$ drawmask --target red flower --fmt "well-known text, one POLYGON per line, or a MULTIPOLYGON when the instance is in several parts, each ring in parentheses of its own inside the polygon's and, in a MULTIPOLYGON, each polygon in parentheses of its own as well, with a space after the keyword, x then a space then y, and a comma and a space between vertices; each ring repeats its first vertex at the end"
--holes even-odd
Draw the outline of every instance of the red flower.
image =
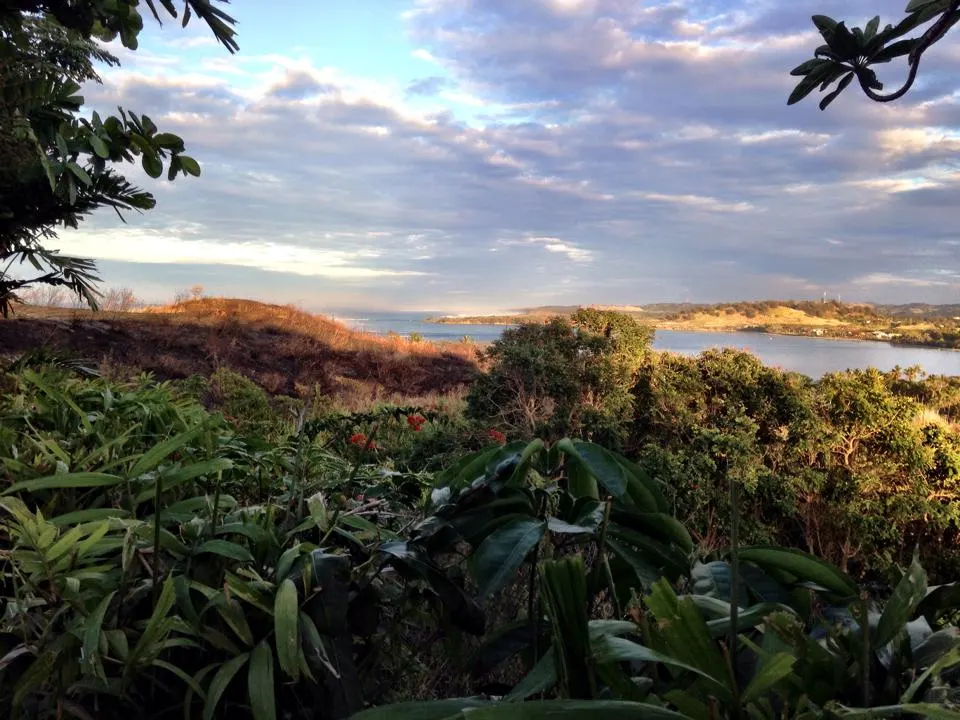
POLYGON ((407 417, 407 422, 413 431, 418 432, 420 431, 423 424, 427 422, 426 418, 420 415, 412 415, 407 417))
POLYGON ((366 435, 362 433, 354 433, 349 439, 349 443, 361 447, 369 447, 369 449, 376 449, 376 443, 370 442, 368 446, 368 440, 366 435))
POLYGON ((500 444, 505 444, 507 440, 506 436, 501 432, 495 429, 490 429, 488 433, 488 437, 493 440, 500 444))

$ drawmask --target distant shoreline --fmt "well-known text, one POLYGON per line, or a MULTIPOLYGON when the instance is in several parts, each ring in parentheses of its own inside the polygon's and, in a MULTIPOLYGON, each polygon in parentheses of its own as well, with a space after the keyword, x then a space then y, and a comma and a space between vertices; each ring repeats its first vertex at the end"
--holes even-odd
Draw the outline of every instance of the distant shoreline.
MULTIPOLYGON (((629 306, 628 314, 658 330, 704 333, 759 333, 780 336, 808 337, 817 339, 850 340, 888 344, 895 346, 953 350, 960 350, 960 325, 955 316, 943 317, 934 314, 938 308, 947 313, 955 312, 954 306, 929 306, 928 314, 894 316, 882 315, 867 306, 834 304, 824 309, 837 312, 814 315, 809 310, 820 311, 816 303, 777 304, 773 300, 760 303, 739 303, 732 305, 703 306, 671 312, 671 306, 653 306, 649 312, 637 306, 629 306)), ((424 322, 433 324, 466 326, 475 325, 510 327, 523 323, 544 323, 557 316, 569 316, 577 308, 549 308, 508 315, 427 317, 424 322)))

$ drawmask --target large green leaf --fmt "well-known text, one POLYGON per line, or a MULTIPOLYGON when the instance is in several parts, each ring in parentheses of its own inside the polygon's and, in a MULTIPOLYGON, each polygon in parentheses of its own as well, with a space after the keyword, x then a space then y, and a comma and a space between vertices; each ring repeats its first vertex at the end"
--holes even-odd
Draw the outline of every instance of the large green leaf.
POLYGON ((74 525, 94 521, 115 518, 128 518, 132 515, 129 511, 113 508, 93 508, 91 509, 79 510, 61 515, 50 519, 49 522, 58 526, 74 525))
POLYGON ((275 638, 279 663, 283 671, 295 681, 299 678, 299 650, 300 650, 298 621, 299 605, 297 589, 293 581, 288 578, 281 583, 275 599, 274 608, 274 616, 275 638))
POLYGON ((762 665, 752 679, 742 694, 741 699, 744 704, 748 704, 760 698, 774 687, 782 680, 790 675, 797 658, 787 653, 779 653, 764 660, 762 665))
POLYGON ((198 425, 186 431, 167 439, 155 446, 145 453, 136 461, 127 474, 128 478, 135 478, 157 467, 162 461, 198 436, 203 429, 203 425, 198 425))
POLYGON ((48 489, 81 489, 97 487, 107 487, 119 484, 123 482, 122 478, 109 474, 93 472, 81 472, 77 473, 55 475, 21 481, 11 485, 4 491, 4 495, 25 491, 30 492, 48 489))
POLYGON ((276 703, 274 689, 273 653, 267 641, 261 641, 252 652, 248 672, 248 691, 252 713, 255 720, 276 720, 276 703))
POLYGON ((662 574, 673 580, 689 573, 689 560, 686 554, 675 546, 658 541, 643 533, 623 527, 616 523, 610 522, 607 527, 606 532, 608 542, 618 541, 622 544, 629 545, 639 552, 642 557, 660 570, 662 574))
MULTIPOLYGON (((788 606, 777 603, 762 603, 740 611, 738 615, 737 630, 741 632, 754 628, 765 621, 767 617, 773 613, 787 613, 791 615, 796 615, 795 611, 788 606)), ((708 628, 712 637, 721 638, 728 636, 731 625, 731 619, 729 613, 730 607, 729 603, 724 603, 728 609, 727 615, 707 622, 708 628)))
POLYGON ((164 635, 166 622, 170 611, 175 601, 176 597, 174 578, 171 573, 166 579, 159 597, 148 622, 143 632, 127 660, 125 670, 132 673, 142 658, 151 656, 158 652, 159 642, 164 635))
POLYGON ((610 516, 613 521, 624 527, 647 534, 661 541, 676 544, 682 551, 689 553, 693 551, 694 544, 690 535, 681 522, 671 515, 665 513, 637 512, 631 508, 619 507, 614 507, 610 516))
POLYGON ((592 443, 578 440, 573 440, 571 445, 577 457, 604 488, 615 498, 621 499, 625 496, 627 489, 627 476, 624 469, 610 451, 592 443))
POLYGON ((605 542, 606 546, 614 555, 622 560, 626 567, 630 568, 637 582, 633 582, 633 578, 626 578, 626 586, 636 588, 637 590, 649 588, 661 578, 662 574, 657 565, 642 553, 629 545, 621 542, 612 537, 606 537, 605 542))
POLYGON ((577 452, 570 439, 562 439, 551 448, 565 455, 564 470, 567 477, 567 490, 575 498, 599 499, 599 491, 596 479, 577 452))
POLYGON ((511 581, 531 550, 537 545, 545 533, 546 525, 542 520, 521 520, 502 527, 485 538, 472 556, 473 569, 479 586, 479 597, 484 598, 502 589, 511 581))
POLYGON ((544 444, 542 440, 536 439, 527 444, 522 451, 515 469, 508 482, 509 485, 522 485, 526 479, 529 469, 533 461, 544 449, 544 444))
POLYGON ((925 617, 932 625, 941 614, 955 612, 960 610, 960 583, 949 584, 929 587, 926 595, 916 608, 916 614, 925 617))
POLYGON ((925 572, 915 558, 909 569, 902 577, 890 598, 886 602, 875 632, 872 639, 875 648, 881 648, 896 637, 905 627, 906 623, 913 615, 915 610, 927 593, 927 578, 925 572))
POLYGON ((233 678, 250 657, 250 653, 245 652, 221 665, 210 684, 203 710, 203 720, 213 720, 220 699, 233 678))
POLYGON ((665 654, 659 653, 649 648, 624 638, 608 635, 596 637, 592 644, 593 656, 598 663, 634 662, 658 663, 694 673, 722 692, 728 692, 726 684, 720 681, 713 675, 697 667, 665 654))
POLYGON ((798 550, 782 548, 774 546, 753 546, 740 548, 738 552, 741 561, 751 562, 763 568, 785 571, 802 582, 811 582, 843 598, 851 598, 857 594, 857 586, 847 575, 834 566, 811 555, 798 550))
MULTIPOLYGON (((210 475, 233 468, 233 462, 226 458, 214 458, 207 460, 190 464, 163 474, 161 482, 163 491, 167 492, 186 482, 193 480, 203 475, 210 475)), ((137 504, 142 503, 153 498, 155 493, 155 486, 152 482, 147 488, 139 493, 134 500, 137 504)))
POLYGON ((229 541, 218 539, 213 539, 205 542, 196 548, 195 554, 212 553, 231 559, 243 562, 253 562, 253 557, 247 549, 240 545, 229 541))
POLYGON ((99 658, 101 633, 104 618, 109 605, 116 593, 114 591, 103 597, 94 610, 86 619, 81 656, 85 666, 91 668, 94 674, 102 678, 103 674, 102 665, 99 658))

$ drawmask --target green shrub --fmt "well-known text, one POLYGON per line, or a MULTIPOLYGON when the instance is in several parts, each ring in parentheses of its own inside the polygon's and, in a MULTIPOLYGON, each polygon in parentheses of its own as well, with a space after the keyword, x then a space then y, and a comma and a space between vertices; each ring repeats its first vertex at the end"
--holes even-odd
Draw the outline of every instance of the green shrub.
POLYGON ((615 447, 622 439, 632 406, 631 387, 651 341, 652 333, 629 316, 597 310, 580 310, 569 319, 557 317, 544 324, 525 324, 509 329, 482 354, 489 369, 477 379, 468 396, 467 417, 508 429, 514 436, 556 438, 566 435, 584 436, 615 447))

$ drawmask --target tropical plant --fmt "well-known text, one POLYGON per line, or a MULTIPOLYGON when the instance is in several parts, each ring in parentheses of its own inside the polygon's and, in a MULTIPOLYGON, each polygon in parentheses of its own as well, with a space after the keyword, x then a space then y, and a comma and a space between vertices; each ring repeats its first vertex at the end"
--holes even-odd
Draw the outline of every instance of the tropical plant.
POLYGON ((0 503, 6 613, 0 623, 0 704, 10 718, 41 718, 135 711, 155 718, 197 706, 207 718, 228 707, 261 718, 276 718, 277 708, 303 715, 318 704, 330 709, 330 717, 343 717, 363 706, 353 644, 383 630, 377 619, 380 591, 394 594, 396 611, 403 610, 404 587, 389 570, 389 557, 377 550, 412 509, 394 489, 409 479, 332 457, 302 435, 273 446, 235 436, 220 418, 193 403, 172 401, 169 388, 142 381, 129 387, 72 377, 63 369, 21 367, 0 403, 0 460, 5 481, 0 503), (231 682, 242 671, 248 682, 231 682))
MULTIPOLYGON (((103 118, 95 111, 90 118, 78 117, 84 99, 77 93, 84 81, 100 82, 94 62, 117 65, 120 61, 95 42, 119 37, 126 48, 135 50, 143 23, 137 0, 66 2, 27 1, 4 5, 0 12, 0 264, 0 312, 6 317, 20 290, 36 283, 68 288, 96 308, 98 279, 93 261, 65 256, 45 246, 59 226, 76 227, 82 218, 101 207, 112 207, 117 211, 150 209, 156 204, 152 196, 129 183, 113 166, 139 158, 145 173, 159 178, 166 162, 169 180, 180 174, 199 176, 201 166, 185 152, 181 137, 160 131, 149 117, 120 109, 117 115, 103 118), (28 263, 37 273, 31 277, 10 274, 13 264, 28 263)), ((183 24, 194 14, 205 21, 219 41, 231 51, 237 50, 231 18, 207 0, 187 0, 184 5, 183 24)), ((159 5, 174 18, 178 15, 172 0, 160 0, 159 5)), ((161 18, 154 0, 145 3, 158 22, 161 18)))
POLYGON ((366 710, 357 719, 485 717, 510 718, 620 716, 634 718, 816 718, 920 716, 955 718, 960 694, 955 669, 960 663, 960 630, 951 627, 932 632, 923 614, 934 615, 958 600, 953 586, 927 590, 922 569, 915 563, 904 573, 889 599, 876 610, 840 570, 801 552, 761 547, 740 549, 736 563, 747 571, 743 576, 721 560, 701 572, 691 594, 678 595, 666 578, 655 583, 632 614, 633 620, 591 619, 588 613, 588 573, 580 555, 539 564, 551 644, 530 673, 505 698, 472 698, 401 704, 366 710), (855 617, 870 616, 865 635, 855 617), (748 606, 752 594, 768 599, 748 606), (551 700, 527 699, 549 692, 551 700))
POLYGON ((820 109, 824 110, 855 78, 866 97, 877 102, 889 102, 899 99, 908 92, 916 80, 922 56, 960 20, 960 0, 909 0, 906 9, 907 17, 895 26, 888 24, 880 31, 880 17, 876 16, 863 27, 847 28, 845 24, 823 15, 813 15, 813 22, 826 43, 815 50, 814 57, 791 70, 791 75, 802 77, 788 99, 788 104, 799 102, 818 87, 822 93, 839 80, 835 88, 820 100, 820 109), (898 90, 881 95, 884 86, 872 66, 883 64, 906 55, 909 69, 907 78, 898 90), (918 27, 936 19, 919 37, 903 38, 918 27))

